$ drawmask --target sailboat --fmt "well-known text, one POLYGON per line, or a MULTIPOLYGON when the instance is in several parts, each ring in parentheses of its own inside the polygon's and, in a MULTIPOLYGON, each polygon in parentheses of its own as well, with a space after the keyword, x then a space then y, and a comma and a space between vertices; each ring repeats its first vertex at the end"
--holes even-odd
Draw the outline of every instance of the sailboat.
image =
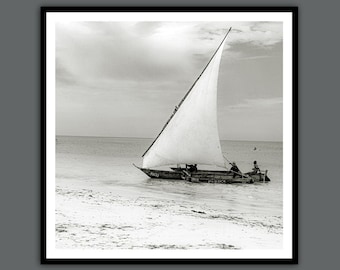
POLYGON ((230 27, 222 41, 201 73, 183 98, 175 108, 172 114, 156 138, 143 154, 143 163, 142 167, 135 166, 151 178, 182 180, 194 182, 217 183, 252 183, 260 181, 270 181, 267 175, 267 171, 255 171, 244 173, 237 169, 233 166, 229 171, 226 163, 233 164, 226 159, 222 153, 218 131, 217 120, 217 87, 219 68, 224 45, 231 28, 230 27), (212 165, 223 168, 223 170, 211 170, 199 169, 196 165, 212 165), (161 166, 172 166, 169 170, 153 169, 161 166))

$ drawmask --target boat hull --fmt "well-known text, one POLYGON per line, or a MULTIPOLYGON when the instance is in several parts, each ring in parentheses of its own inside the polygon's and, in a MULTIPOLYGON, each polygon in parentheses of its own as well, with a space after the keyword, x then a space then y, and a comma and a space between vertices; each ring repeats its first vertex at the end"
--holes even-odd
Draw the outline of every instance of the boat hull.
POLYGON ((246 183, 263 182, 267 182, 271 180, 264 174, 260 173, 255 174, 251 173, 247 173, 243 175, 236 175, 230 171, 220 171, 198 170, 195 172, 189 172, 184 169, 173 169, 172 171, 162 170, 156 170, 152 169, 140 168, 135 166, 151 178, 155 178, 173 180, 183 180, 192 182, 213 183, 229 184, 236 183, 246 183))
POLYGON ((156 170, 150 169, 138 168, 139 169, 151 178, 171 179, 176 180, 183 180, 182 178, 182 174, 183 173, 174 171, 156 170))

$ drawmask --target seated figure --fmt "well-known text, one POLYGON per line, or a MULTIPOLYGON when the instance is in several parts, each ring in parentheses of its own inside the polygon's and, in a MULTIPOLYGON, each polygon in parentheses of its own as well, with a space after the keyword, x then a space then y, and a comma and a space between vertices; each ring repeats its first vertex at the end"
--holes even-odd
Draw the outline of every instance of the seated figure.
POLYGON ((191 163, 190 165, 186 165, 187 170, 190 172, 196 172, 197 170, 197 164, 193 164, 193 166, 191 163))
POLYGON ((254 174, 261 172, 260 171, 259 167, 256 160, 255 162, 254 160, 254 165, 253 169, 252 169, 254 174))
POLYGON ((236 175, 240 175, 240 171, 235 162, 232 162, 231 164, 232 166, 230 170, 231 171, 233 172, 233 178, 237 177, 236 176, 236 175))

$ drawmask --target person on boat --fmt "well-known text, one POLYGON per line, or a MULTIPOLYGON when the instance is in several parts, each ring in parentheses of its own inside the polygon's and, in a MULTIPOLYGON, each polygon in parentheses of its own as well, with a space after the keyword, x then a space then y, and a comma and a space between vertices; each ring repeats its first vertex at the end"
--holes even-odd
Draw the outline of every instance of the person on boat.
POLYGON ((196 172, 197 170, 197 164, 192 164, 194 165, 188 165, 187 168, 188 166, 188 171, 191 172, 196 172))
POLYGON ((233 172, 233 178, 234 178, 241 173, 235 162, 232 162, 231 164, 232 166, 230 170, 231 171, 233 172))
POLYGON ((254 164, 253 170, 252 168, 254 174, 261 172, 260 171, 259 167, 257 163, 257 161, 254 161, 253 165, 254 164))

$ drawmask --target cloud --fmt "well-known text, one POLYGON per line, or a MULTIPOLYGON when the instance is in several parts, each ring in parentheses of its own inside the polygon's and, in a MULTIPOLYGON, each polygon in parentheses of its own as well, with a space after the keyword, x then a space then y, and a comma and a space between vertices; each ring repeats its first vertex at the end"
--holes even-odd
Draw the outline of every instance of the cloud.
POLYGON ((167 79, 171 75, 181 74, 190 68, 190 63, 189 59, 191 55, 187 53, 182 49, 187 47, 184 41, 178 36, 174 39, 174 35, 162 36, 162 32, 156 31, 161 25, 148 23, 123 24, 119 23, 106 25, 106 23, 72 23, 72 26, 66 25, 59 26, 57 29, 57 61, 60 66, 78 80, 91 79, 96 80, 100 79, 125 80, 129 79, 143 81, 154 81, 167 79), (141 34, 139 29, 144 29, 143 32, 148 34, 141 34), (135 35, 137 31, 140 35, 135 35))
POLYGON ((272 98, 265 98, 247 99, 240 103, 233 105, 225 106, 219 110, 218 117, 219 124, 220 138, 224 139, 239 140, 249 140, 282 141, 283 114, 282 107, 282 97, 274 97, 272 98))
POLYGON ((239 60, 255 60, 268 58, 271 56, 265 55, 257 55, 259 56, 245 57, 240 57, 239 60))
MULTIPOLYGON (((230 22, 212 23, 203 23, 195 22, 185 23, 163 22, 132 22, 120 23, 88 22, 66 23, 58 24, 56 30, 57 36, 57 65, 63 67, 62 71, 72 75, 74 80, 82 81, 85 79, 116 79, 124 80, 129 79, 143 81, 172 80, 177 77, 190 75, 203 66, 208 60, 228 29, 225 24, 234 25, 230 22)), ((258 46, 268 46, 279 42, 282 38, 279 24, 255 23, 235 23, 235 28, 228 38, 226 49, 232 47, 236 51, 235 44, 248 43, 258 46)))
POLYGON ((241 103, 240 103, 233 105, 227 106, 226 108, 234 110, 235 109, 253 109, 264 108, 268 108, 276 106, 282 106, 283 102, 283 101, 282 97, 274 97, 272 98, 262 98, 250 99, 246 99, 241 103))
MULTIPOLYGON (((232 110, 251 108, 255 110, 276 105, 275 99, 242 99, 262 96, 266 97, 276 95, 281 91, 280 82, 277 78, 281 71, 277 66, 263 60, 261 65, 257 60, 274 58, 272 54, 283 51, 278 45, 282 40, 282 25, 274 23, 250 22, 216 22, 212 23, 202 22, 75 22, 71 23, 58 23, 56 27, 56 62, 57 126, 59 134, 74 134, 77 129, 79 134, 86 134, 91 122, 92 134, 114 135, 136 134, 138 129, 138 136, 152 137, 158 132, 173 110, 200 73, 218 46, 229 27, 233 27, 226 44, 220 69, 220 81, 219 85, 222 108, 232 110), (146 130, 141 124, 147 119, 150 129, 146 130), (78 129, 76 123, 82 123, 82 129, 78 129), (223 91, 224 87, 232 91, 223 91), (134 126, 129 128, 127 122, 134 126), (231 107, 231 103, 238 104, 231 107)), ((280 62, 275 59, 275 64, 280 62)))
POLYGON ((282 42, 282 23, 270 22, 271 23, 265 22, 257 22, 255 23, 241 23, 235 27, 236 33, 230 37, 230 43, 232 44, 247 43, 251 43, 257 46, 269 47, 277 43, 282 42))

